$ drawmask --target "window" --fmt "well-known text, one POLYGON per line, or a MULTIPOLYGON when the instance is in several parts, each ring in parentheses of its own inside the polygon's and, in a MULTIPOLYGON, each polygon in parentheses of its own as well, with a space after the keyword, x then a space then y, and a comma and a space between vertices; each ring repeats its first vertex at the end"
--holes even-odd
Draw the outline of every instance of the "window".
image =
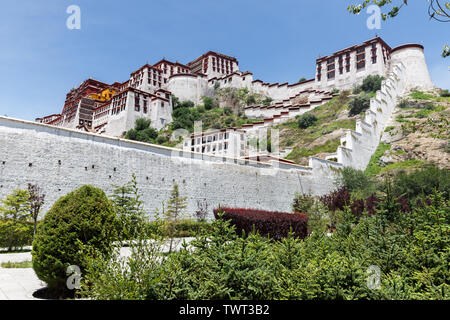
POLYGON ((372 58, 372 64, 376 64, 377 62, 377 57, 375 56, 373 57, 372 58))

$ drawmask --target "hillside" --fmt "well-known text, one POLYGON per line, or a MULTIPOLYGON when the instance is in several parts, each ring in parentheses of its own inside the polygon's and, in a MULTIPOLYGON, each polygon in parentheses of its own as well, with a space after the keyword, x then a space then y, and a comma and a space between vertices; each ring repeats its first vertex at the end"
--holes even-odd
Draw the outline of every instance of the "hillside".
POLYGON ((341 94, 322 106, 316 108, 308 113, 317 117, 317 121, 310 127, 303 129, 299 127, 298 121, 300 117, 292 121, 273 127, 280 130, 280 150, 292 149, 292 152, 287 155, 286 158, 293 161, 298 164, 307 165, 309 156, 315 156, 322 158, 329 154, 334 153, 339 145, 341 136, 343 135, 346 129, 355 129, 356 120, 361 115, 349 116, 349 104, 352 99, 349 92, 342 92, 341 94))
POLYGON ((381 142, 366 171, 371 174, 383 174, 402 169, 409 170, 415 168, 424 166, 428 164, 433 164, 438 167, 449 169, 450 167, 449 123, 450 115, 450 97, 440 97, 437 92, 425 93, 416 91, 407 96, 399 103, 392 116, 391 120, 383 134, 381 142))

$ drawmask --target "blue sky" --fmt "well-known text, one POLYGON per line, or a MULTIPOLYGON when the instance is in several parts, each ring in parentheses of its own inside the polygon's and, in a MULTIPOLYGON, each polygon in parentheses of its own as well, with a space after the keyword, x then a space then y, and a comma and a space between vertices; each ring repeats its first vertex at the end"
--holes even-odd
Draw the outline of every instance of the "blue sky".
POLYGON ((413 0, 394 20, 383 22, 381 30, 370 30, 365 26, 368 16, 365 12, 357 16, 351 15, 346 11, 347 5, 358 0, 262 0, 231 0, 223 1, 201 0, 129 0, 125 1, 83 0, 15 0, 1 3, 0 20, 0 114, 23 119, 33 120, 37 117, 61 112, 67 92, 89 77, 110 83, 127 80, 130 73, 146 63, 154 63, 163 57, 170 60, 187 63, 207 51, 211 50, 237 57, 242 71, 251 70, 256 78, 269 82, 297 82, 301 77, 314 78, 315 59, 379 35, 392 47, 407 43, 419 43, 425 46, 425 53, 433 82, 441 88, 450 88, 450 58, 443 59, 440 55, 450 32, 450 24, 430 21, 426 14, 427 0, 413 0), (81 30, 66 29, 67 7, 74 4, 81 8, 81 30))

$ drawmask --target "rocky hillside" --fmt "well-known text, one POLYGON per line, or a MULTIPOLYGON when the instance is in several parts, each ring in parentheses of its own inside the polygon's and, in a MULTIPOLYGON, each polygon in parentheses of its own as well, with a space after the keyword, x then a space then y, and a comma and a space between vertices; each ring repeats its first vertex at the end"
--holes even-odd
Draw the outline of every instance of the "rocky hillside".
POLYGON ((423 166, 429 164, 433 164, 441 168, 450 169, 450 146, 449 142, 450 134, 449 122, 450 116, 450 97, 440 97, 438 92, 433 92, 425 93, 416 91, 404 98, 398 105, 394 112, 390 121, 387 126, 378 149, 372 158, 367 170, 368 173, 385 175, 383 174, 400 169, 411 169, 423 166))
POLYGON ((307 114, 314 115, 317 120, 310 126, 302 129, 299 125, 300 116, 292 121, 283 123, 273 128, 279 129, 280 141, 280 150, 293 150, 289 153, 284 157, 298 164, 307 165, 310 156, 315 156, 323 159, 328 155, 335 152, 340 143, 341 136, 343 136, 346 129, 355 129, 356 120, 361 115, 349 116, 349 104, 353 96, 348 92, 342 92, 341 94, 322 106, 316 108, 307 114))

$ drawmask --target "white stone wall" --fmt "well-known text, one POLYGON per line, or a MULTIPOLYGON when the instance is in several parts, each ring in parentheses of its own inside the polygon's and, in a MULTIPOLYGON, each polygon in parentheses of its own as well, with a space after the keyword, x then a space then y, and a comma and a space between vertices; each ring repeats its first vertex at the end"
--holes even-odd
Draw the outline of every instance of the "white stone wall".
POLYGON ((382 88, 376 94, 376 98, 371 99, 370 108, 366 113, 364 120, 358 120, 356 124, 356 129, 347 131, 345 136, 341 138, 341 145, 338 149, 336 154, 338 162, 344 165, 363 170, 367 167, 371 157, 377 148, 383 131, 393 111, 397 104, 399 98, 407 89, 408 75, 407 68, 401 62, 393 67, 388 79, 382 82, 382 88))
POLYGON ((206 199, 211 210, 219 205, 223 205, 271 210, 289 211, 295 192, 323 194, 333 189, 333 174, 323 168, 330 166, 339 167, 341 165, 324 163, 319 166, 317 175, 312 168, 282 165, 278 168, 270 165, 234 159, 227 159, 185 152, 178 150, 112 138, 30 122, 0 117, 0 197, 3 198, 17 188, 26 188, 27 183, 36 183, 43 188, 46 198, 44 212, 60 197, 85 184, 91 184, 104 190, 110 195, 113 185, 121 185, 130 180, 132 173, 136 174, 146 209, 151 212, 162 207, 162 202, 168 199, 174 182, 178 183, 182 195, 188 197, 188 210, 192 215, 197 209, 197 200, 202 201, 206 199))
POLYGON ((173 94, 181 101, 185 101, 189 100, 193 102, 197 105, 202 104, 202 97, 211 95, 211 88, 209 88, 206 78, 200 76, 186 75, 178 75, 170 77, 168 82, 167 89, 173 94))

